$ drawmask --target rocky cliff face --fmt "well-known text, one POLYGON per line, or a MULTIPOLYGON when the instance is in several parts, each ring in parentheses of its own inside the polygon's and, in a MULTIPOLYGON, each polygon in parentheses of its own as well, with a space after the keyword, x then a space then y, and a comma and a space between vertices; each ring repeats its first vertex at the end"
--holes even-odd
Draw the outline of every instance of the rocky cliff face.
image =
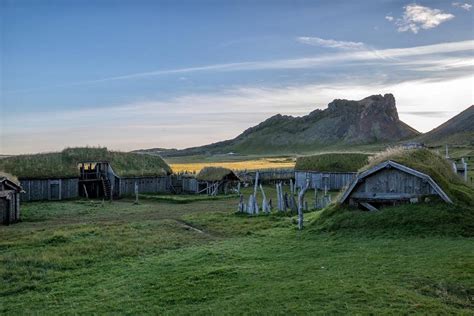
POLYGON ((234 139, 205 146, 183 150, 178 154, 212 154, 232 152, 243 153, 291 153, 316 149, 334 145, 367 144, 382 142, 393 142, 418 136, 418 132, 399 120, 394 96, 391 94, 370 96, 359 101, 337 99, 331 102, 325 110, 316 110, 305 116, 299 117, 276 115, 255 126, 248 129, 234 139))

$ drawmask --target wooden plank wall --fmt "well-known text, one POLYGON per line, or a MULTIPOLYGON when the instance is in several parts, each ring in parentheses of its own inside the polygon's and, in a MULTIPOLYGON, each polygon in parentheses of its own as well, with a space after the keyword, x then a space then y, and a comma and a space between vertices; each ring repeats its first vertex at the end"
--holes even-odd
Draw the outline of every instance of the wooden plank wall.
POLYGON ((259 173, 259 182, 264 183, 270 183, 276 181, 289 181, 290 179, 294 179, 295 176, 294 169, 260 169, 262 170, 246 170, 235 172, 244 182, 248 182, 252 183, 255 179, 256 173, 258 171, 259 173))
POLYGON ((124 177, 120 179, 120 196, 127 196, 135 194, 135 183, 137 183, 139 193, 170 193, 170 177, 124 177))
POLYGON ((423 179, 396 169, 384 169, 364 179, 362 183, 358 184, 351 194, 358 193, 395 193, 417 195, 426 195, 437 194, 428 182, 423 179))
POLYGON ((19 196, 21 201, 33 201, 48 200, 50 196, 50 185, 51 181, 59 181, 61 184, 61 199, 69 199, 78 197, 78 188, 79 178, 70 178, 66 179, 23 179, 19 181, 23 189, 27 193, 23 193, 19 196))
POLYGON ((310 189, 324 189, 326 182, 328 186, 328 190, 340 190, 345 187, 349 186, 356 176, 355 172, 342 173, 336 172, 332 173, 328 172, 321 172, 299 171, 295 171, 295 181, 297 188, 305 187, 306 183, 306 179, 310 179, 310 189))
POLYGON ((188 193, 197 193, 198 191, 198 182, 196 178, 183 177, 182 180, 182 188, 183 192, 188 193))

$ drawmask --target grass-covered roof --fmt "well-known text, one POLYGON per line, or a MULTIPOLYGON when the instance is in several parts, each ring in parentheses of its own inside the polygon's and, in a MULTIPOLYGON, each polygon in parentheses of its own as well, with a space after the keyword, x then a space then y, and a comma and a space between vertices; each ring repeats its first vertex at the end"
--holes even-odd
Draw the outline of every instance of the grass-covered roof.
POLYGON ((19 185, 19 181, 18 181, 17 177, 14 176, 8 173, 1 171, 0 172, 0 180, 5 178, 15 183, 15 184, 19 185))
POLYGON ((378 164, 388 160, 396 162, 429 175, 451 198, 458 202, 462 202, 474 206, 474 190, 465 184, 457 174, 453 170, 450 162, 440 155, 427 149, 412 149, 408 150, 398 147, 396 148, 390 148, 370 158, 369 163, 359 171, 364 171, 378 164))
POLYGON ((362 167, 368 163, 368 154, 360 153, 329 153, 309 156, 298 157, 296 161, 295 170, 306 171, 340 172, 357 172, 362 167))
POLYGON ((78 163, 88 161, 108 161, 116 174, 123 177, 130 176, 160 176, 172 173, 170 166, 159 156, 143 154, 110 151, 105 148, 67 148, 60 152, 39 154, 13 156, 11 157, 0 159, 0 170, 11 174, 19 178, 31 178, 76 177, 79 175, 78 168, 78 163))
POLYGON ((202 169, 201 170, 196 177, 198 180, 205 181, 218 181, 222 180, 227 177, 228 178, 232 180, 237 180, 239 179, 237 175, 230 169, 221 167, 206 167, 202 169))

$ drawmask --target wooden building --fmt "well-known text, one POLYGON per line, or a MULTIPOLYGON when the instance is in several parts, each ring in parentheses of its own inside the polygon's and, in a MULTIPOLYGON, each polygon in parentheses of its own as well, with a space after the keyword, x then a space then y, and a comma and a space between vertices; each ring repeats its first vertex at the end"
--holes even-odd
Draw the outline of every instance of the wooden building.
POLYGON ((0 173, 0 224, 7 225, 14 223, 20 220, 20 193, 22 192, 22 188, 19 184, 0 173))
POLYGON ((182 192, 185 193, 198 193, 198 187, 199 189, 198 181, 194 175, 186 174, 185 174, 177 176, 180 178, 182 186, 182 192))
POLYGON ((361 153, 328 153, 318 155, 297 157, 295 168, 295 181, 296 187, 300 188, 305 187, 308 179, 312 189, 326 190, 340 190, 350 185, 356 175, 358 170, 368 163, 368 155, 361 153))
POLYGON ((204 167, 198 174, 196 178, 198 182, 198 193, 205 193, 209 195, 226 194, 236 191, 236 189, 241 180, 232 170, 226 168, 218 167, 204 167))
POLYGON ((348 186, 353 180, 356 176, 357 172, 335 172, 313 171, 295 170, 295 180, 296 186, 300 188, 305 186, 308 178, 309 179, 310 187, 311 189, 330 190, 340 190, 348 186))
POLYGON ((452 203, 451 199, 431 177, 426 174, 401 164, 389 160, 378 164, 367 170, 357 175, 351 184, 342 195, 339 203, 364 208, 370 210, 376 210, 378 206, 390 205, 394 205, 402 203, 414 203, 421 202, 427 197, 438 197, 442 200, 448 203, 452 203))
POLYGON ((46 179, 30 178, 20 178, 21 187, 24 188, 24 193, 21 194, 21 201, 29 201, 52 200, 60 200, 77 198, 79 195, 78 187, 79 183, 79 178, 73 178, 69 177, 67 178, 50 178, 46 179))

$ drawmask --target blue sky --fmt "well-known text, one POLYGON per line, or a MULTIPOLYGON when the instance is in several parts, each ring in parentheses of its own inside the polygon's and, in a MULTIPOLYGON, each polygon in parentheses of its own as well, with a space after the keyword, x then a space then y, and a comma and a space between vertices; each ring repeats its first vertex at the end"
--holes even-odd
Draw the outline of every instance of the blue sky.
POLYGON ((234 137, 247 128, 276 113, 303 115, 317 108, 325 108, 333 98, 360 99, 368 95, 391 92, 395 95, 401 119, 421 131, 427 131, 474 103, 474 43, 473 10, 471 1, 256 1, 16 1, 1 0, 1 90, 0 153, 21 153, 60 150, 66 146, 101 145, 114 149, 127 150, 148 147, 189 147, 234 137))

